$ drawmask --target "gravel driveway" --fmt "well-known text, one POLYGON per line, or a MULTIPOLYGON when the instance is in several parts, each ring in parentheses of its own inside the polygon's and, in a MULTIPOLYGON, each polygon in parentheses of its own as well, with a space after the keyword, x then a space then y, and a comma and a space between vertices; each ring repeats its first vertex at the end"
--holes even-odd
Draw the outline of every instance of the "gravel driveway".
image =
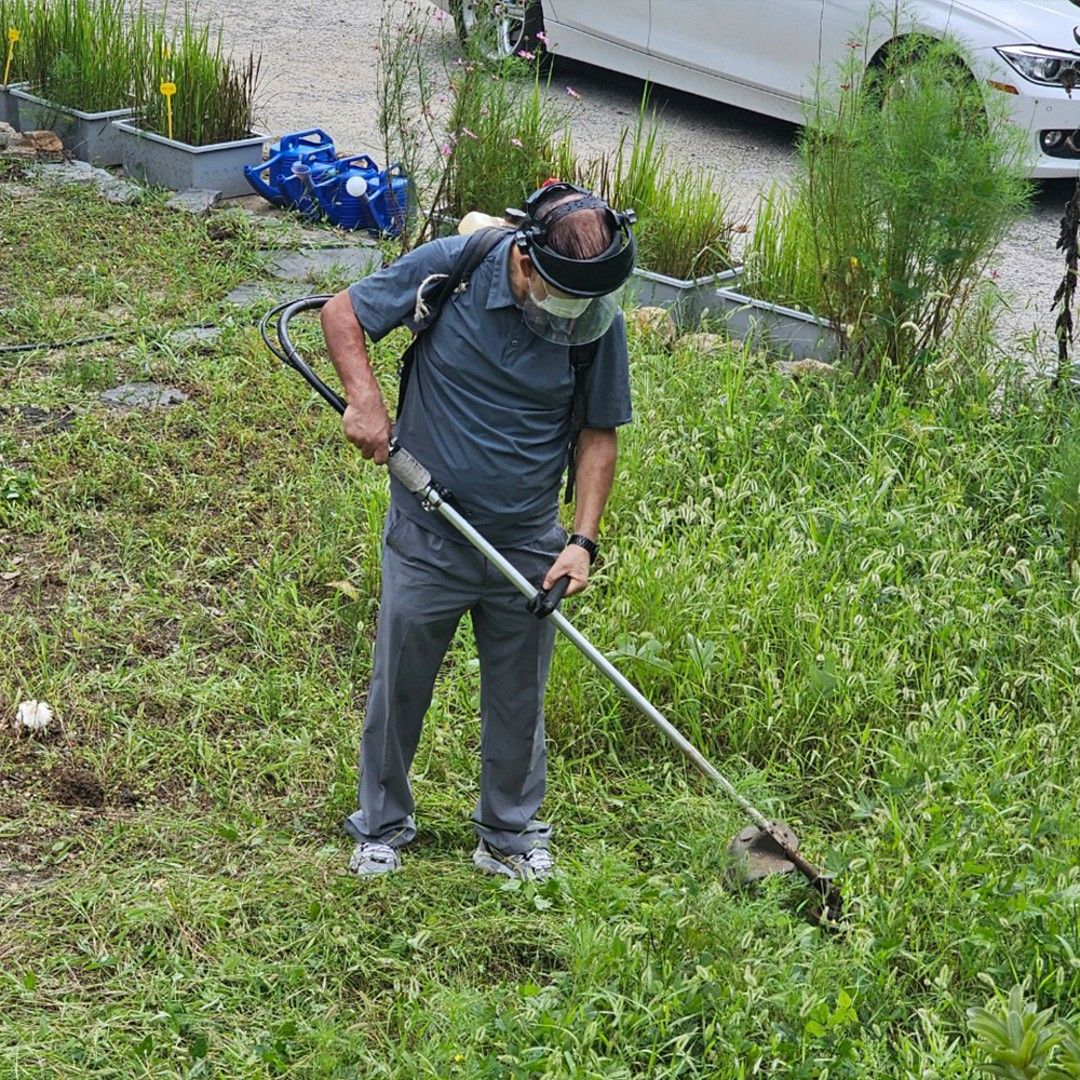
MULTIPOLYGON (((263 117, 267 130, 277 133, 313 126, 327 128, 342 149, 377 152, 376 67, 381 0, 324 0, 319 4, 284 5, 263 0, 217 0, 201 10, 224 23, 227 41, 238 51, 263 50, 263 117)), ((759 190, 775 178, 792 174, 796 126, 684 94, 656 89, 653 103, 662 110, 670 152, 714 170, 718 181, 725 185, 740 213, 749 216, 759 190)), ((1001 322, 1001 342, 1047 358, 1053 355, 1053 318, 1048 308, 1064 265, 1055 249, 1060 215, 1073 187, 1071 180, 1041 183, 1032 210, 1012 233, 993 265, 998 281, 1010 297, 1011 308, 1001 322)), ((579 154, 587 156, 613 151, 620 128, 635 117, 642 92, 641 81, 571 61, 560 61, 553 72, 552 92, 566 102, 565 87, 570 84, 582 97, 575 105, 574 135, 579 154)), ((452 48, 453 33, 449 18, 441 41, 452 48)))

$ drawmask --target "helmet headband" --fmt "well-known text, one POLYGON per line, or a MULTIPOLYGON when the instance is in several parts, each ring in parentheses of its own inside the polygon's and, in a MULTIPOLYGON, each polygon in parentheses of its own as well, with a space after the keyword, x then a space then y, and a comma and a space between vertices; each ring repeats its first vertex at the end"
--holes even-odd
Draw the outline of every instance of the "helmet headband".
POLYGON ((528 256, 541 277, 551 285, 570 296, 595 297, 614 292, 624 284, 635 266, 636 244, 631 227, 634 220, 633 212, 616 212, 602 199, 580 187, 566 183, 554 183, 539 189, 527 200, 525 208, 526 220, 520 228, 515 241, 520 251, 528 256), (610 246, 598 256, 587 259, 575 259, 562 255, 548 245, 550 226, 574 213, 589 209, 601 210, 614 234, 610 246), (562 199, 569 194, 578 196, 561 203, 545 214, 542 207, 554 199, 562 199))

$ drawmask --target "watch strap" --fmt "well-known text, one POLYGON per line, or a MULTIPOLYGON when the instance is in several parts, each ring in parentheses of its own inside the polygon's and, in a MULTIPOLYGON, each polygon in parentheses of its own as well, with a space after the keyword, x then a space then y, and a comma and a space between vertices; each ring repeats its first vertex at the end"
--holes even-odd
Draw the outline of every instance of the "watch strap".
POLYGON ((570 545, 576 545, 585 549, 589 555, 590 560, 590 564, 594 563, 598 553, 598 544, 587 536, 575 533, 570 536, 567 542, 570 545))

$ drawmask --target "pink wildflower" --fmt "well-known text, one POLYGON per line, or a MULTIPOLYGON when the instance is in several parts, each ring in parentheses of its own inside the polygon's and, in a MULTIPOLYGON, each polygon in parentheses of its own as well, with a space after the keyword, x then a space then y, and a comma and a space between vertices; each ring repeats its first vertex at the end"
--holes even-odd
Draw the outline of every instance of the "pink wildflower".
POLYGON ((522 49, 517 52, 517 56, 527 61, 533 61, 535 58, 535 53, 531 51, 522 49))
POLYGON ((565 90, 566 90, 567 95, 574 99, 580 99, 581 95, 574 88, 570 86, 566 86, 565 90))
POLYGON ((450 143, 444 143, 440 148, 440 153, 445 157, 449 157, 452 153, 452 147, 450 143))
POLYGON ((479 138, 476 134, 469 129, 465 127, 461 128, 461 133, 475 140, 479 138))
POLYGON ((547 36, 543 30, 541 30, 536 33, 535 37, 538 42, 544 46, 548 46, 549 40, 547 36))
POLYGON ((523 142, 519 139, 513 137, 509 140, 511 144, 520 149, 523 149, 523 142))

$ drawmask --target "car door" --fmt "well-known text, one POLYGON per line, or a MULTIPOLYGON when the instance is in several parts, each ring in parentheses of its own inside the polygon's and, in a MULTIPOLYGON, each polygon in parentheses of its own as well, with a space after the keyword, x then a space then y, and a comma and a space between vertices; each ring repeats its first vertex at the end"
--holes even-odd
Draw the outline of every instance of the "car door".
POLYGON ((801 100, 811 92, 817 71, 823 0, 655 0, 649 47, 654 56, 665 61, 701 70, 732 84, 732 92, 727 99, 774 115, 801 118, 801 100))
POLYGON ((644 54, 648 48, 650 28, 650 0, 545 0, 544 7, 549 10, 554 20, 560 27, 619 45, 644 54))

